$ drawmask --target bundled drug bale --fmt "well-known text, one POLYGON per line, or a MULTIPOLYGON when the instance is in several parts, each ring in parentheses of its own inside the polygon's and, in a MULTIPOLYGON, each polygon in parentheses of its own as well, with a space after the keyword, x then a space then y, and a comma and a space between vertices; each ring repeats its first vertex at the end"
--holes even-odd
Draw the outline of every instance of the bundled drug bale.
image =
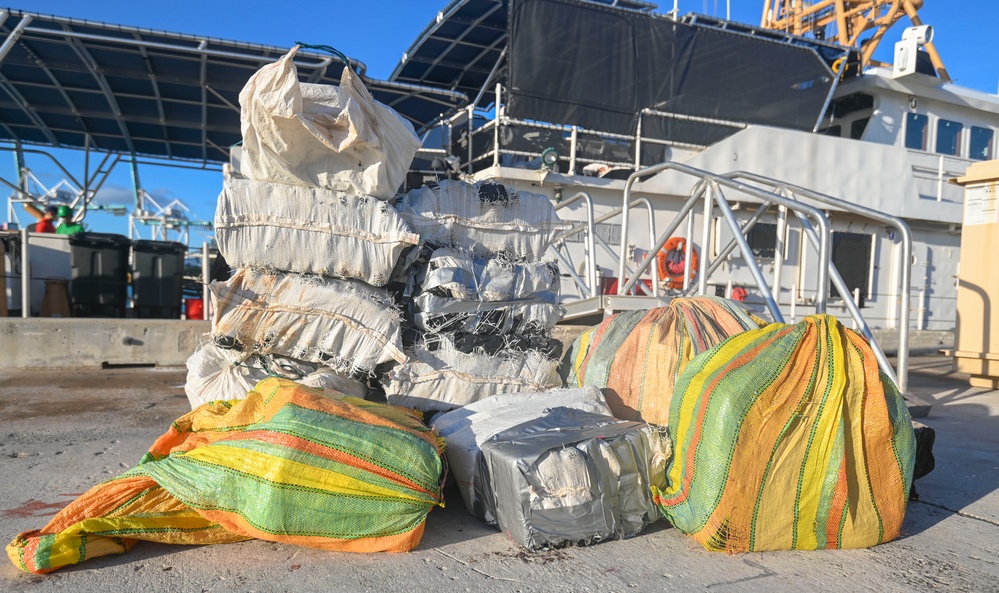
POLYGON ((434 417, 432 427, 446 442, 446 454, 449 469, 453 472, 466 508, 470 514, 491 525, 497 524, 491 507, 485 505, 481 488, 475 481, 482 444, 498 433, 541 417, 554 407, 569 408, 606 416, 610 416, 610 411, 599 389, 592 387, 574 389, 558 389, 546 392, 524 392, 500 394, 434 417))
POLYGON ((434 351, 444 349, 456 350, 468 354, 486 354, 491 355, 500 354, 507 351, 537 351, 547 359, 556 360, 560 359, 563 348, 562 342, 544 335, 492 335, 455 333, 451 334, 429 333, 424 334, 420 346, 427 351, 434 351))
POLYGON ((775 324, 740 334, 694 358, 678 378, 668 422, 675 454, 669 470, 669 487, 656 491, 656 500, 666 517, 681 531, 690 535, 709 550, 733 552, 772 550, 869 547, 896 538, 902 525, 913 473, 916 445, 911 421, 904 402, 893 383, 880 370, 868 342, 830 316, 812 316, 795 325, 775 324))
POLYGON ((185 391, 193 409, 207 402, 245 399, 247 395, 261 381, 270 377, 279 377, 293 380, 305 386, 321 390, 329 390, 361 398, 366 397, 368 389, 366 384, 341 375, 323 365, 305 362, 279 356, 261 356, 218 347, 213 341, 207 341, 199 346, 187 362, 188 370, 185 391))
POLYGON ((560 279, 557 264, 549 261, 527 262, 517 262, 501 257, 483 258, 466 251, 452 248, 438 248, 430 253, 424 278, 421 284, 422 290, 439 297, 482 302, 527 301, 557 303, 560 286, 560 279))
POLYGON ((530 261, 540 261, 557 234, 569 229, 571 225, 560 221, 547 196, 512 189, 499 184, 485 182, 474 184, 451 180, 430 183, 405 195, 399 206, 401 214, 426 243, 438 246, 450 246, 472 251, 476 255, 489 257, 502 254, 511 259, 530 261))
POLYGON ((335 551, 366 552, 411 550, 419 544, 429 510, 444 503, 440 492, 443 475, 442 441, 423 425, 417 413, 350 397, 333 397, 286 380, 268 378, 242 402, 206 404, 176 420, 135 467, 116 478, 97 485, 62 510, 42 529, 19 534, 7 547, 8 556, 19 569, 39 574, 104 555, 125 553, 139 540, 179 544, 229 543, 253 538, 335 551))
POLYGON ((482 444, 479 468, 476 478, 476 491, 482 490, 486 515, 493 513, 500 529, 518 543, 530 549, 577 544, 588 544, 614 538, 633 537, 659 517, 651 493, 666 486, 665 474, 670 452, 669 439, 662 430, 644 423, 622 421, 607 415, 595 414, 567 408, 554 408, 543 416, 499 433, 482 444))
POLYGON ((241 268, 227 283, 214 282, 209 286, 214 300, 213 337, 219 346, 262 355, 277 355, 327 366, 344 375, 355 377, 372 375, 378 365, 388 362, 402 363, 406 359, 401 342, 401 316, 386 292, 356 281, 330 279, 314 276, 258 272, 241 268))
POLYGON ((467 301, 436 296, 428 292, 423 292, 414 299, 415 312, 414 320, 417 327, 426 332, 439 333, 459 333, 493 335, 542 335, 548 333, 564 315, 564 309, 558 304, 539 302, 491 302, 467 301))
POLYGON ((667 425, 676 379, 692 358, 732 336, 760 326, 763 322, 750 315, 733 302, 717 297, 674 298, 668 306, 645 311, 630 311, 612 316, 592 330, 583 333, 572 345, 565 359, 566 381, 568 386, 594 385, 603 389, 615 417, 628 420, 640 420, 661 425, 667 425))
POLYGON ((448 411, 500 393, 526 391, 546 391, 563 385, 557 371, 558 362, 547 358, 537 351, 507 351, 497 355, 467 354, 449 348, 433 351, 415 349, 407 361, 391 370, 383 382, 387 400, 391 404, 424 411, 448 411))
POLYGON ((352 194, 326 189, 257 181, 226 175, 216 210, 215 229, 220 251, 231 266, 274 269, 282 271, 361 280, 373 286, 383 286, 387 284, 403 250, 419 244, 419 236, 412 231, 396 210, 386 203, 368 196, 352 194))
POLYGON ((263 67, 249 79, 239 96, 243 144, 241 174, 252 180, 302 185, 391 199, 399 188, 421 143, 411 124, 392 109, 376 101, 350 66, 343 69, 338 85, 300 83, 293 59, 299 48, 297 46, 276 62, 263 67))

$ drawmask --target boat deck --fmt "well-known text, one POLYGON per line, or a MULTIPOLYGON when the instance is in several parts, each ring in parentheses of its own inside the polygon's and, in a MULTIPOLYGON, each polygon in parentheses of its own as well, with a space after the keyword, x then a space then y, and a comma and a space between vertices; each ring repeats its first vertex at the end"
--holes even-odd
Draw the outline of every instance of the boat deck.
MULTIPOLYGON (((483 525, 466 513, 456 489, 446 491, 448 507, 432 511, 421 546, 412 553, 363 555, 332 553, 259 541, 214 546, 173 546, 143 542, 123 556, 101 558, 45 576, 27 575, 5 561, 0 569, 0 591, 46 592, 51 591, 102 592, 113 589, 132 591, 398 591, 650 591, 999 591, 999 392, 969 387, 964 377, 950 372, 950 358, 923 357, 913 359, 912 391, 933 403, 932 413, 922 421, 936 428, 936 470, 916 484, 921 500, 910 503, 902 538, 868 550, 754 553, 734 556, 710 553, 662 521, 634 539, 538 553, 522 550, 494 528, 483 525)), ((183 391, 185 368, 131 368, 123 369, 0 369, 0 475, 0 534, 8 541, 19 532, 42 527, 57 510, 93 485, 130 468, 172 420, 190 409, 183 391)))

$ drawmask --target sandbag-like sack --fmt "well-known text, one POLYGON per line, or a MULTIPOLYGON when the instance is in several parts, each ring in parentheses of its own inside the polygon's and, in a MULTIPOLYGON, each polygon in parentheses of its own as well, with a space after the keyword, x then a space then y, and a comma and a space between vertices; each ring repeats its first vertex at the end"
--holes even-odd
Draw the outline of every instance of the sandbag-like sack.
POLYGON ((375 100, 349 64, 342 70, 340 86, 300 83, 293 59, 298 49, 297 45, 276 62, 263 67, 250 78, 239 94, 243 148, 240 164, 241 174, 249 179, 312 186, 387 199, 392 198, 401 185, 416 152, 421 144, 410 123, 393 110, 375 100))
POLYGON ((915 439, 909 413, 895 385, 880 371, 872 349, 860 335, 842 326, 835 318, 819 314, 794 325, 776 323, 738 335, 693 359, 679 377, 669 416, 669 430, 675 453, 668 473, 669 487, 654 494, 663 514, 679 529, 712 551, 741 552, 745 551, 868 547, 897 538, 902 525, 915 462, 915 439))
POLYGON ((382 200, 325 189, 255 181, 232 175, 225 175, 223 189, 219 196, 214 223, 219 249, 228 264, 234 268, 251 267, 358 280, 374 286, 386 286, 403 251, 419 243, 419 238, 393 208, 382 200))
POLYGON ((269 377, 280 377, 293 380, 302 385, 321 390, 330 390, 364 399, 368 390, 365 384, 341 375, 328 367, 278 356, 261 356, 218 347, 215 343, 209 340, 199 346, 187 362, 188 370, 185 391, 193 409, 207 402, 220 400, 224 401, 245 399, 257 383, 269 377))
POLYGON ((677 377, 694 356, 741 332, 759 327, 762 321, 753 317, 733 302, 721 297, 673 298, 668 306, 644 311, 630 311, 611 316, 592 330, 585 332, 574 341, 564 362, 569 387, 592 385, 603 389, 614 415, 620 419, 643 421, 660 425, 668 424, 670 406, 677 377))
POLYGON ((139 540, 192 545, 234 542, 254 538, 333 551, 367 552, 411 550, 420 543, 428 513, 435 506, 442 506, 443 442, 424 426, 418 414, 408 410, 349 397, 321 393, 286 380, 272 378, 261 382, 243 401, 208 403, 175 420, 134 468, 89 490, 56 515, 44 528, 19 534, 5 549, 13 564, 26 572, 45 573, 95 557, 125 553, 139 540))

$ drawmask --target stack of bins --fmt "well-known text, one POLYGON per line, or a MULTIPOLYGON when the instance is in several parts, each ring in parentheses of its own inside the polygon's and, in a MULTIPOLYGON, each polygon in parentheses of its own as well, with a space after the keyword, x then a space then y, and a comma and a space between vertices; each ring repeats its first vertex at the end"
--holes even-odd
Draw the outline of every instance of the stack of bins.
POLYGON ((227 166, 214 220, 220 253, 235 271, 229 280, 210 285, 213 306, 211 338, 190 358, 187 391, 193 407, 210 400, 241 398, 261 378, 273 375, 364 397, 371 377, 405 360, 401 338, 402 317, 391 295, 384 289, 403 250, 417 246, 419 238, 386 200, 393 198, 420 143, 411 126, 389 108, 374 101, 358 80, 345 74, 340 87, 299 83, 292 59, 295 49, 276 63, 264 67, 250 79, 240 96, 243 144, 238 167, 227 166), (317 141, 319 131, 333 132, 346 121, 350 130, 375 131, 376 137, 336 143, 317 141), (274 85, 288 89, 288 105, 274 107, 274 85), (330 130, 320 130, 316 125, 339 113, 330 130))
POLYGON ((393 369, 384 382, 388 402, 429 412, 450 410, 499 393, 519 391, 542 391, 562 386, 557 370, 562 345, 551 338, 551 330, 565 312, 558 303, 559 274, 556 263, 542 260, 557 233, 568 228, 558 218, 547 197, 490 183, 473 184, 446 179, 407 193, 398 206, 402 215, 419 234, 424 246, 419 260, 411 267, 408 318, 416 335, 408 362, 393 369))

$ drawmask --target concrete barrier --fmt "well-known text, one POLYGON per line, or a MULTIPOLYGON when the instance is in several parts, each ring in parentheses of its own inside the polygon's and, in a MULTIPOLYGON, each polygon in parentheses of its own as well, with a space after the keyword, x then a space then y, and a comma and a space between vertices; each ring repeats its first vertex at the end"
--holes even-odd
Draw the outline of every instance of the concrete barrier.
POLYGON ((98 367, 104 365, 133 365, 182 366, 194 351, 202 335, 210 331, 209 321, 72 318, 37 318, 19 319, 0 319, 0 368, 59 367, 98 367))

